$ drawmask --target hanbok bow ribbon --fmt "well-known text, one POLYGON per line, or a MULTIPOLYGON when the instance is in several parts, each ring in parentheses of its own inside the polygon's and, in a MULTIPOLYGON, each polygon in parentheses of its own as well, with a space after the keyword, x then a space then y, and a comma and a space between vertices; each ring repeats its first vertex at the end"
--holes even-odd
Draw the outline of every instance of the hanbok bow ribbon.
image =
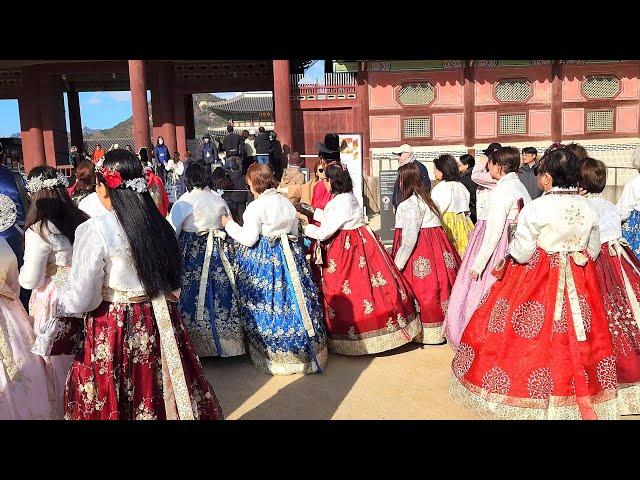
POLYGON ((566 286, 569 303, 576 335, 578 341, 586 341, 586 334, 578 297, 569 258, 572 257, 577 266, 585 266, 589 261, 588 257, 581 252, 558 252, 559 264, 559 275, 557 291, 554 314, 554 322, 560 322, 564 303, 564 291, 566 286))
POLYGON ((298 270, 296 265, 290 245, 289 240, 297 241, 297 237, 288 235, 285 232, 280 235, 275 237, 269 237, 269 242, 273 245, 278 238, 280 239, 287 266, 293 285, 296 299, 301 315, 303 324, 309 337, 315 337, 315 331, 307 307, 298 270))
POLYGON ((207 287, 209 276, 211 255, 213 251, 213 246, 214 238, 217 239, 220 257, 225 271, 229 279, 234 294, 238 299, 238 294, 236 286, 235 277, 233 270, 224 250, 223 241, 226 237, 226 232, 214 228, 197 232, 197 236, 202 236, 207 235, 207 242, 203 264, 200 279, 198 301, 196 315, 198 323, 202 323, 204 315, 204 307, 207 287))
POLYGON ((630 281, 622 264, 623 260, 627 262, 632 267, 636 273, 640 275, 640 273, 624 247, 631 247, 627 240, 624 237, 617 240, 609 241, 608 246, 610 256, 617 256, 619 260, 621 272, 625 286, 625 290, 632 310, 633 316, 639 329, 640 329, 640 304, 633 289, 630 281))

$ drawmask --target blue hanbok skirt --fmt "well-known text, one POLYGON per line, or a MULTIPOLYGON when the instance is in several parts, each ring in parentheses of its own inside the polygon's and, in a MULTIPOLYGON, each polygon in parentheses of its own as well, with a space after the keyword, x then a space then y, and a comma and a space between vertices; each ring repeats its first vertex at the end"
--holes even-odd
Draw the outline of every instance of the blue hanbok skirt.
POLYGON ((298 373, 314 373, 323 371, 327 361, 327 336, 319 293, 312 279, 311 270, 298 241, 288 241, 297 275, 291 276, 281 238, 269 239, 261 236, 258 242, 252 247, 237 246, 236 255, 236 275, 245 332, 251 358, 257 368, 272 375, 284 375, 298 373), (301 310, 296 291, 296 282, 301 300, 305 304, 308 316, 301 310))
POLYGON ((229 262, 229 270, 233 273, 234 245, 223 239, 214 238, 206 283, 204 304, 199 302, 200 294, 201 275, 204 264, 208 236, 182 231, 179 238, 179 245, 183 257, 182 276, 182 287, 179 302, 179 307, 182 318, 198 357, 217 356, 225 357, 245 354, 245 348, 238 300, 234 294, 230 278, 225 269, 221 252, 223 250, 229 262), (202 311, 198 312, 200 303, 202 311))
POLYGON ((635 255, 640 259, 640 211, 634 209, 628 219, 622 225, 622 232, 624 237, 629 243, 635 255))

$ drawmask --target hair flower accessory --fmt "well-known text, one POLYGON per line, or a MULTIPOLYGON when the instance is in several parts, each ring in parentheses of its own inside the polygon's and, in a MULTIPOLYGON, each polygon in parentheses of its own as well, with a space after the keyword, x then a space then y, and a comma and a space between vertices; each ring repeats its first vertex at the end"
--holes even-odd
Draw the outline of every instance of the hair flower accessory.
POLYGON ((28 180, 25 186, 28 192, 32 193, 36 193, 45 188, 50 189, 54 188, 58 186, 67 187, 68 183, 67 178, 59 172, 56 174, 56 178, 52 179, 44 179, 44 175, 39 175, 28 180))
POLYGON ((118 164, 112 167, 105 167, 101 165, 96 168, 96 172, 103 177, 107 186, 112 190, 121 187, 128 188, 139 193, 143 193, 147 191, 147 182, 143 177, 139 177, 127 180, 123 180, 121 174, 117 170, 118 164))
POLYGON ((144 178, 140 177, 137 178, 125 181, 125 185, 126 187, 139 193, 142 193, 147 191, 147 184, 144 178))
POLYGON ((123 180, 119 172, 113 168, 106 168, 100 165, 96 170, 104 179, 107 186, 111 189, 115 189, 122 185, 123 180))

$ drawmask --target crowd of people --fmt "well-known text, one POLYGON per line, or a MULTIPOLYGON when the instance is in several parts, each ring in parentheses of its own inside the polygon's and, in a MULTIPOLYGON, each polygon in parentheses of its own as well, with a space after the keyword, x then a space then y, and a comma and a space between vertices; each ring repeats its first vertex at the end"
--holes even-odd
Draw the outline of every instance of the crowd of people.
MULTIPOLYGON (((306 180, 298 153, 287 154, 287 166, 278 173, 259 134, 248 142, 231 130, 220 147, 205 137, 197 159, 183 162, 159 140, 154 157, 164 165, 161 173, 143 151, 113 148, 94 161, 83 159, 76 164, 76 182, 71 188, 55 168, 44 166, 31 169, 26 184, 0 166, 0 312, 0 419, 220 419, 224 416, 199 358, 248 355, 255 367, 268 375, 319 374, 331 367, 328 354, 361 355, 390 351, 413 341, 431 346, 448 342, 454 349, 450 395, 479 414, 514 419, 613 419, 640 411, 640 175, 627 183, 617 206, 603 198, 608 169, 578 145, 552 144, 538 160, 537 150, 490 144, 479 157, 442 155, 434 160, 435 187, 409 144, 398 148, 399 170, 393 198, 397 225, 390 253, 364 221, 349 172, 341 162, 338 134, 329 133, 320 144, 313 177, 306 180), (165 184, 173 174, 184 190, 174 202, 169 202, 165 184)), ((634 154, 634 166, 640 170, 640 148, 634 154)))

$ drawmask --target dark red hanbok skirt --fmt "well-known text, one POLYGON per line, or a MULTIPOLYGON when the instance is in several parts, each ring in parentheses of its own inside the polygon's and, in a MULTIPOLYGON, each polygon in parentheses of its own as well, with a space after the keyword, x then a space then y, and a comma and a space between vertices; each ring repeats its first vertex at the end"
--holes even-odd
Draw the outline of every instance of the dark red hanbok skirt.
MULTIPOLYGON (((65 393, 65 418, 77 420, 140 420, 167 419, 163 389, 163 374, 159 333, 151 302, 114 304, 105 301, 85 320, 85 336, 84 349, 76 356, 67 379, 65 393)), ((168 302, 169 312, 191 403, 194 418, 202 420, 223 419, 223 414, 212 388, 205 377, 200 363, 181 320, 176 303, 168 302)))
MULTIPOLYGON (((445 341, 442 330, 444 318, 446 314, 450 293, 460 266, 461 260, 456 250, 451 243, 442 227, 421 228, 416 245, 402 272, 417 298, 419 304, 423 331, 414 341, 427 344, 439 344, 445 341)), ((402 235, 402 229, 395 229, 392 255, 394 259, 401 245, 402 235)))

